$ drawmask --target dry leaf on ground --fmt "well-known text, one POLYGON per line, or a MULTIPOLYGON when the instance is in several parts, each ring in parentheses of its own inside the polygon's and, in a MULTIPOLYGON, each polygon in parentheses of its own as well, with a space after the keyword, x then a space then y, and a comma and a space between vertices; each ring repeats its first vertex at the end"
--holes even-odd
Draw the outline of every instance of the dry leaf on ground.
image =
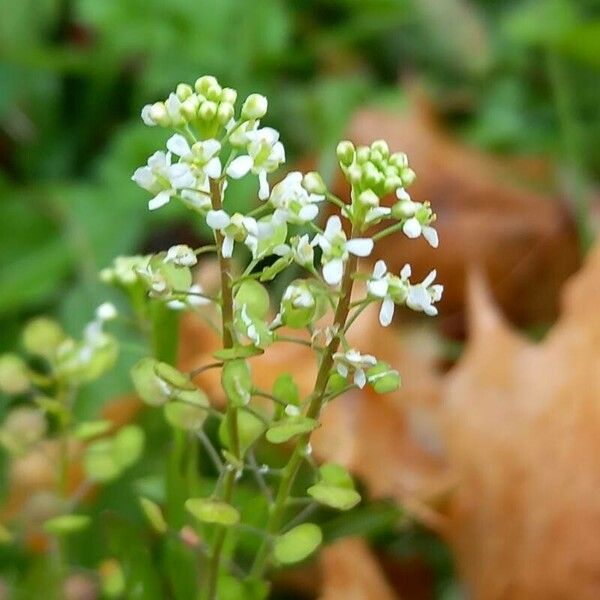
POLYGON ((574 598, 585 600, 600 598, 600 369, 600 313, 595 309, 600 292, 600 247, 596 248, 581 272, 567 285, 562 316, 543 342, 535 344, 518 335, 501 317, 479 284, 472 293, 472 332, 467 350, 448 381, 443 403, 448 460, 460 481, 448 507, 449 537, 461 572, 475 599, 546 600, 574 598))

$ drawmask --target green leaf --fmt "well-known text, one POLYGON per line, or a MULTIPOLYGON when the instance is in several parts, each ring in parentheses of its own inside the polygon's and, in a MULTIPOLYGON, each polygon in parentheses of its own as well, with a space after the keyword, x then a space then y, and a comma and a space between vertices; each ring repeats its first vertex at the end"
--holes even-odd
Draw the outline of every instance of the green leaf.
POLYGON ((105 420, 98 420, 94 421, 88 421, 78 424, 74 431, 74 435, 77 439, 84 440, 88 440, 92 438, 100 436, 108 432, 112 426, 112 422, 105 420))
POLYGON ((305 559, 317 549, 322 541, 322 533, 320 529, 317 525, 310 523, 304 523, 292 529, 275 540, 274 547, 274 555, 278 562, 285 564, 291 564, 299 562, 305 559))
POLYGON ((107 439, 103 439, 91 443, 86 449, 84 454, 83 463, 85 473, 90 480, 98 482, 108 482, 118 477, 121 473, 121 468, 112 453, 113 446, 111 440, 107 439))
POLYGON ((144 440, 145 438, 143 430, 138 425, 129 425, 120 429, 112 441, 112 454, 120 468, 123 469, 133 465, 141 457, 144 447, 144 440))
POLYGON ((132 368, 130 373, 136 392, 145 403, 151 406, 160 406, 166 403, 170 394, 156 374, 155 367, 158 363, 155 359, 146 357, 138 361, 132 368))
POLYGON ((240 345, 235 347, 220 350, 213 353, 213 355, 216 359, 224 361, 232 361, 238 359, 242 359, 263 354, 264 353, 264 349, 256 347, 252 345, 244 346, 240 345))
POLYGON ((197 519, 202 522, 218 524, 225 526, 229 526, 237 524, 240 519, 240 515, 236 508, 227 503, 220 501, 201 498, 190 498, 185 502, 185 506, 189 513, 197 519))
POLYGON ((278 444, 286 442, 295 436, 311 432, 320 425, 317 420, 306 417, 299 416, 297 417, 291 417, 280 420, 267 430, 266 437, 268 441, 274 444, 278 444))
POLYGON ((360 494, 354 490, 336 486, 329 485, 325 483, 321 482, 307 489, 308 494, 320 503, 335 509, 342 510, 348 510, 354 507, 360 502, 361 498, 360 494))
POLYGON ((226 363, 223 368, 221 378, 223 388, 229 401, 236 406, 244 406, 249 402, 253 388, 252 383, 250 368, 246 361, 242 360, 234 360, 226 363))
MULTIPOLYGON (((240 446, 240 450, 242 455, 246 452, 264 432, 265 426, 262 420, 252 413, 246 410, 239 410, 237 415, 238 423, 238 431, 240 446)), ((223 445, 230 448, 227 416, 221 422, 219 428, 219 436, 223 445)))
POLYGON ((45 521, 44 526, 44 530, 48 533, 55 535, 67 535, 78 532, 89 526, 91 520, 89 516, 72 514, 58 516, 45 521))
POLYGON ((208 415, 207 409, 182 402, 172 401, 165 405, 163 409, 166 419, 172 427, 188 431, 192 431, 200 429, 208 415))
POLYGON ((291 404, 297 406, 300 404, 300 396, 298 387, 289 373, 283 373, 276 378, 272 388, 272 395, 281 400, 286 404, 291 404))
POLYGON ((139 499, 142 510, 149 522, 157 532, 163 534, 168 530, 168 526, 164 518, 162 511, 158 505, 147 498, 142 497, 139 499))

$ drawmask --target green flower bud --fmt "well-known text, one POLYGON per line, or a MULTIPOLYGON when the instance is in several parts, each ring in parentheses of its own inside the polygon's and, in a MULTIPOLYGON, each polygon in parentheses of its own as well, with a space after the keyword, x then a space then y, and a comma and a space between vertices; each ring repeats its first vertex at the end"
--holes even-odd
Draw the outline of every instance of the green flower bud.
POLYGON ((263 118, 266 115, 268 107, 268 101, 265 96, 258 94, 251 94, 245 101, 242 108, 241 117, 245 120, 254 120, 263 118))
POLYGON ((0 391, 12 395, 24 393, 30 389, 29 369, 24 361, 17 354, 9 354, 0 355, 0 391))
POLYGON ((176 94, 180 101, 184 102, 183 101, 189 98, 193 94, 193 90, 190 85, 183 83, 179 83, 176 88, 176 94))
POLYGON ((151 106, 150 111, 150 118, 156 123, 161 126, 170 126, 170 120, 165 106, 163 102, 156 102, 151 106))
POLYGON ((358 201, 360 205, 371 207, 375 207, 379 205, 379 197, 372 190, 368 189, 361 193, 358 197, 358 201))
POLYGON ((229 103, 234 105, 237 99, 237 91, 231 88, 223 88, 221 94, 221 101, 229 103))
POLYGON ((220 87, 217 80, 214 76, 206 75, 197 79, 194 85, 196 92, 205 96, 209 88, 214 87, 220 87))
POLYGON ((389 163, 393 166, 400 170, 408 166, 408 159, 407 155, 403 152, 398 152, 391 155, 389 159, 389 163))
POLYGON ((361 167, 355 164, 354 164, 348 168, 348 175, 350 182, 354 185, 360 184, 363 174, 361 167))
POLYGON ((204 95, 207 99, 211 101, 218 102, 221 100, 222 88, 217 82, 216 84, 210 85, 204 93, 204 95))
POLYGON ((356 150, 356 161, 357 163, 362 164, 368 161, 370 156, 370 149, 366 146, 359 146, 356 150))
POLYGON ((200 102, 197 96, 190 96, 182 102, 180 112, 183 117, 188 120, 192 120, 196 118, 200 102))
POLYGON ((384 193, 388 194, 394 191, 400 187, 402 187, 402 182, 401 178, 397 175, 387 177, 384 181, 384 193))
POLYGON ((400 171, 400 176, 405 187, 410 186, 416 179, 416 174, 411 168, 407 167, 400 171))
POLYGON ((198 114, 199 118, 205 121, 211 121, 216 116, 217 112, 217 104, 213 101, 207 100, 202 102, 198 110, 198 114))
POLYGON ((362 180, 363 184, 367 187, 371 188, 380 185, 383 181, 384 177, 373 163, 367 160, 362 166, 363 173, 362 180))
POLYGON ((355 148, 352 142, 346 140, 341 142, 337 145, 336 152, 338 160, 342 166, 349 167, 354 160, 355 154, 355 148))
POLYGON ((218 107, 217 114, 217 119, 220 123, 224 125, 228 123, 233 117, 234 113, 234 107, 232 103, 228 102, 221 102, 218 107))
POLYGON ((387 142, 381 139, 373 142, 371 146, 372 151, 378 152, 383 158, 389 158, 389 148, 387 142))
POLYGON ((327 188, 324 181, 319 173, 314 171, 305 174, 302 181, 302 186, 310 193, 314 194, 323 195, 327 193, 327 188))
POLYGON ((26 351, 30 354, 50 359, 54 357, 58 348, 65 339, 65 334, 59 324, 53 320, 45 317, 38 317, 27 323, 22 334, 22 342, 26 351))

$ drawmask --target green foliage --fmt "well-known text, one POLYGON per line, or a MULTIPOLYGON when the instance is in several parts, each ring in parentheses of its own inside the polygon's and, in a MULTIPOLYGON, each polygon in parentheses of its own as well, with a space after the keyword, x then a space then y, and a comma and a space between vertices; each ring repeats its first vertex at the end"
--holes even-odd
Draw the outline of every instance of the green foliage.
POLYGON ((291 564, 299 562, 311 555, 320 545, 322 541, 322 534, 320 528, 316 525, 312 523, 305 523, 295 527, 277 538, 274 544, 274 556, 281 564, 291 564))

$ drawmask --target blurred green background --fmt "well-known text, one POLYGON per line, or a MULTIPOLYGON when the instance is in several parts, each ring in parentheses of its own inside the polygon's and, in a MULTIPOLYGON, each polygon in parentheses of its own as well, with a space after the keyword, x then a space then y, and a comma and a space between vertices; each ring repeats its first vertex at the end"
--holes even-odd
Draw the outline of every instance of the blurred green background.
MULTIPOLYGON (((139 117, 141 105, 166 97, 179 81, 193 82, 200 74, 213 74, 243 95, 257 91, 272 99, 268 124, 280 130, 290 161, 315 156, 325 176, 331 176, 335 143, 343 134, 355 109, 368 104, 401 110, 406 103, 402 80, 418 81, 451 129, 466 142, 498 154, 551 156, 560 167, 564 182, 563 194, 575 208, 582 236, 587 236, 591 191, 600 174, 600 0, 583 0, 227 0, 0 0, 0 351, 15 347, 22 322, 39 312, 59 317, 69 332, 77 334, 101 301, 116 296, 98 281, 97 274, 115 255, 133 253, 204 235, 175 202, 153 215, 146 210, 147 195, 130 181, 131 174, 166 139, 165 131, 144 127, 139 117)), ((126 365, 136 357, 125 354, 119 376, 96 384, 88 393, 90 414, 108 396, 127 390, 126 365)), ((234 201, 241 206, 252 201, 253 182, 238 187, 234 201)), ((436 560, 437 546, 424 546, 436 560)))

